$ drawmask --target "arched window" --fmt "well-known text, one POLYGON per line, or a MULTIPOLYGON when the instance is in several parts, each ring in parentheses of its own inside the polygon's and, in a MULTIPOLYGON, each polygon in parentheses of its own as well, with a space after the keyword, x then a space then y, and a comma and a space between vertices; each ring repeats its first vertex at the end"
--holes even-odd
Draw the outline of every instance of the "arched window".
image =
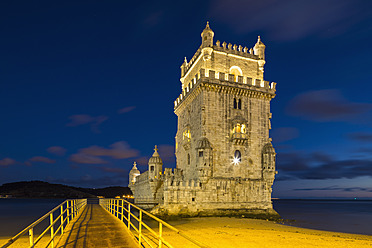
POLYGON ((241 99, 239 99, 238 102, 238 109, 241 109, 241 99))
POLYGON ((189 155, 188 153, 187 158, 188 165, 190 165, 190 153, 189 155))
POLYGON ((233 131, 233 133, 246 133, 246 126, 247 125, 238 123, 234 126, 233 131))
POLYGON ((235 97, 233 103, 234 109, 237 109, 237 101, 235 97))
POLYGON ((189 129, 188 129, 184 131, 183 134, 183 140, 190 141, 191 139, 191 133, 189 129))
POLYGON ((238 82, 238 76, 242 76, 242 69, 241 71, 240 67, 236 66, 232 66, 229 71, 231 75, 232 73, 234 76, 234 81, 237 82, 238 82))
POLYGON ((241 152, 239 150, 235 150, 234 154, 233 163, 236 165, 240 163, 241 161, 241 152))

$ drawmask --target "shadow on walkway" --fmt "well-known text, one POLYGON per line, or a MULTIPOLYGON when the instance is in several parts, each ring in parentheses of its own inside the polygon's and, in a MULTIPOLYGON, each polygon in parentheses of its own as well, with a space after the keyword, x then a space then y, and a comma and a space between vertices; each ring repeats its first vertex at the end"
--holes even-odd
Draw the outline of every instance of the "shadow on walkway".
POLYGON ((121 248, 138 247, 127 232, 123 223, 111 215, 98 204, 88 204, 79 216, 74 219, 66 229, 60 241, 56 247, 61 248, 76 248, 105 247, 103 248, 110 247, 121 248))

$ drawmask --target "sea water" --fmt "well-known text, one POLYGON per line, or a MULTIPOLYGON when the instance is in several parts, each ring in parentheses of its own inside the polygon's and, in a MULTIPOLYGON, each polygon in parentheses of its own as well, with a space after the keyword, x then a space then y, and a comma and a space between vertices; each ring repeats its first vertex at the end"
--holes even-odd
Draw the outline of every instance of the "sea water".
POLYGON ((291 200, 277 199, 279 200, 273 200, 274 209, 280 214, 283 219, 287 219, 286 224, 301 227, 313 229, 339 232, 359 234, 372 235, 372 200, 291 200))
MULTIPOLYGON (((320 230, 372 235, 372 201, 368 201, 356 200, 352 201, 340 200, 289 200, 279 199, 273 201, 274 209, 280 214, 282 218, 289 220, 286 224, 295 226, 320 230)), ((54 208, 64 201, 63 199, 0 199, 0 237, 8 236, 13 236, 54 208)))
MULTIPOLYGON (((0 237, 8 237, 13 236, 44 215, 64 201, 64 199, 14 199, 10 198, 8 199, 0 199, 0 237)), ((47 224, 42 223, 41 226, 47 226, 47 224)), ((49 221, 49 217, 48 217, 46 221, 49 221)))

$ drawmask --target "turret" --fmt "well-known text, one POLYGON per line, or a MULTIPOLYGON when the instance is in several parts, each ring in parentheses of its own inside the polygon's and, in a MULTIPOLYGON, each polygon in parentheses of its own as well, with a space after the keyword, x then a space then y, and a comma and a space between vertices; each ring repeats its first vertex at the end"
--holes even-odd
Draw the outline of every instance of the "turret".
POLYGON ((150 181, 153 180, 158 179, 161 177, 162 171, 162 167, 163 163, 162 160, 159 155, 157 146, 155 145, 154 151, 155 151, 152 156, 149 160, 148 164, 149 168, 148 170, 149 172, 149 177, 150 181))
POLYGON ((209 26, 209 22, 207 22, 207 24, 205 28, 201 34, 202 40, 202 47, 212 47, 213 45, 213 41, 214 33, 209 26))
POLYGON ((181 77, 183 77, 184 76, 186 71, 187 61, 186 57, 185 56, 184 61, 180 68, 181 68, 181 77))
POLYGON ((276 153, 274 148, 273 147, 270 139, 269 143, 265 144, 262 150, 262 163, 263 175, 264 179, 269 181, 271 184, 273 181, 276 173, 275 170, 275 161, 276 153))
POLYGON ((130 171, 129 174, 129 182, 128 187, 130 187, 135 184, 136 180, 136 177, 140 175, 140 171, 138 170, 136 166, 136 162, 134 162, 133 167, 130 171))
POLYGON ((256 55, 261 59, 265 60, 265 47, 266 47, 262 41, 261 40, 260 36, 258 36, 258 39, 253 49, 254 51, 254 55, 256 55))
POLYGON ((212 149, 211 145, 209 141, 206 137, 202 137, 198 142, 196 150, 197 150, 197 168, 199 180, 203 183, 205 183, 212 175, 212 163, 213 159, 212 154, 212 149))

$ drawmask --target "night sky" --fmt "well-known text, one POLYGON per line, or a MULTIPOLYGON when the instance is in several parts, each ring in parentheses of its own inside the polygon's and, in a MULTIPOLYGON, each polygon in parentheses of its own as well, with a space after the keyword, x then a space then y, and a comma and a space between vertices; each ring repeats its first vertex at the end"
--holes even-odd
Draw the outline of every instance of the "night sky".
POLYGON ((0 1, 0 184, 26 180, 38 180, 84 187, 127 186, 129 171, 136 160, 142 172, 147 170, 147 161, 153 152, 154 145, 158 145, 165 167, 175 167, 174 147, 177 119, 173 111, 173 103, 181 91, 180 68, 185 56, 190 60, 201 43, 200 34, 208 20, 215 34, 215 40, 253 48, 259 34, 266 46, 265 80, 277 82, 277 95, 272 101, 272 127, 271 134, 277 154, 277 169, 279 173, 274 184, 273 197, 290 198, 372 198, 372 0, 271 0, 251 1, 247 0, 187 1, 91 1, 0 1))

